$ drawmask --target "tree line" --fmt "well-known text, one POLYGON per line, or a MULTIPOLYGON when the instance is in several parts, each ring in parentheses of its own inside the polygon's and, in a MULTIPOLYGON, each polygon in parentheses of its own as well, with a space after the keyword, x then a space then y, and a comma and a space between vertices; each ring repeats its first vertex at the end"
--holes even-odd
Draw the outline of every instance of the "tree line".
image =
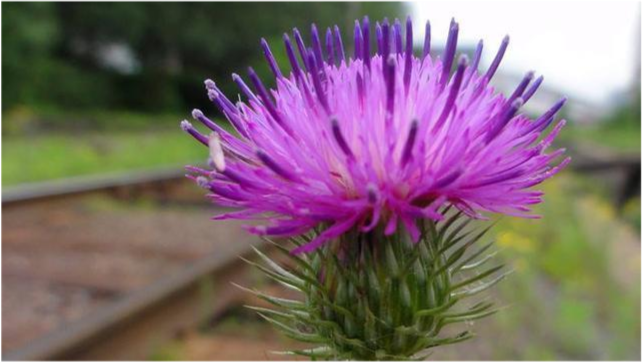
POLYGON ((410 10, 400 3, 133 3, 62 3, 14 2, 3 4, 2 21, 2 37, 3 51, 2 68, 3 112, 19 106, 52 108, 60 110, 75 110, 114 109, 147 112, 183 112, 187 108, 201 105, 207 101, 202 83, 205 78, 217 79, 224 91, 236 93, 229 76, 233 72, 246 75, 246 67, 252 64, 260 74, 267 75, 268 67, 264 64, 259 43, 261 36, 268 40, 277 59, 286 60, 281 35, 297 26, 305 36, 309 36, 309 26, 313 21, 322 29, 335 24, 341 26, 346 43, 351 43, 353 20, 367 14, 373 19, 403 17, 410 10))

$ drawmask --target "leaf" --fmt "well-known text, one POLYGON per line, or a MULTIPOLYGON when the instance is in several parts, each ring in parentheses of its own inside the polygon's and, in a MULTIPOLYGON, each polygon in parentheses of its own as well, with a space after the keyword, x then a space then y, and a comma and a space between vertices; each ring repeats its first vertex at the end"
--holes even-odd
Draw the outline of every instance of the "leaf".
POLYGON ((468 257, 457 266, 452 269, 452 274, 455 274, 459 272, 463 266, 464 265, 474 260, 489 249, 493 244, 490 242, 482 247, 478 250, 468 257))
MULTIPOLYGON (((458 250, 465 250, 467 249, 482 238, 490 229, 492 225, 485 228, 480 232, 467 241, 464 245, 459 248, 458 250)), ((461 238, 461 237, 456 240, 452 242, 452 244, 446 247, 444 251, 445 251, 453 245, 455 245, 461 238)), ((467 232, 464 236, 468 236, 471 232, 467 232)))
POLYGON ((447 314, 442 315, 442 317, 446 319, 451 318, 457 318, 469 316, 477 314, 485 311, 493 306, 493 302, 482 302, 472 307, 467 311, 463 312, 447 314))
POLYGON ((454 240, 465 227, 469 225, 472 220, 473 219, 467 218, 456 227, 448 236, 444 238, 446 231, 440 232, 440 238, 444 239, 443 246, 443 248, 447 248, 454 244, 452 241, 454 240))
POLYGON ((298 279, 294 275, 283 268, 264 254, 257 248, 253 246, 252 247, 252 248, 257 255, 270 267, 276 272, 282 275, 287 278, 298 279))
POLYGON ((483 318, 491 315, 494 314, 500 310, 499 308, 488 311, 481 312, 476 314, 458 317, 449 318, 445 319, 444 324, 445 325, 456 323, 465 322, 471 321, 483 318))
POLYGON ((280 352, 282 351, 271 351, 272 354, 283 355, 297 355, 314 358, 318 358, 327 359, 335 356, 336 354, 330 347, 326 346, 316 347, 317 348, 298 350, 286 351, 280 352))
POLYGON ((259 291, 243 287, 235 283, 230 283, 241 290, 251 293, 261 299, 266 301, 276 306, 288 309, 289 308, 300 310, 305 310, 307 309, 306 305, 298 301, 281 298, 270 296, 259 291))
POLYGON ((298 341, 309 343, 324 343, 327 341, 324 337, 314 334, 304 333, 275 319, 269 317, 261 313, 257 313, 264 319, 269 322, 284 333, 289 337, 298 341))
POLYGON ((450 290, 453 291, 482 279, 498 271, 504 267, 506 265, 501 265, 494 267, 483 272, 473 277, 456 284, 450 287, 450 290))
POLYGON ((482 292, 497 284, 506 277, 512 273, 512 271, 507 272, 500 275, 494 279, 477 286, 456 293, 452 293, 452 297, 468 297, 482 292))
POLYGON ((289 279, 272 271, 261 265, 248 260, 240 256, 240 259, 249 264, 257 268, 267 275, 267 276, 285 286, 291 289, 296 290, 302 292, 305 288, 304 282, 299 279, 289 279))
POLYGON ((439 233, 443 236, 452 225, 461 217, 463 213, 462 211, 459 211, 446 220, 442 227, 439 229, 439 233))
POLYGON ((430 345, 427 347, 432 347, 445 345, 452 344, 464 341, 474 337, 473 333, 469 331, 466 331, 454 337, 440 339, 432 341, 430 345))
POLYGON ((255 306, 248 305, 244 305, 244 307, 258 312, 272 314, 276 316, 284 318, 293 320, 298 319, 309 317, 309 313, 294 310, 280 311, 272 309, 255 306))
POLYGON ((487 255, 483 258, 476 262, 464 265, 459 268, 460 271, 470 270, 474 269, 484 264, 496 256, 497 252, 494 252, 487 255))
POLYGON ((268 238, 263 237, 261 238, 275 247, 280 251, 281 251, 283 255, 287 257, 309 272, 314 274, 316 271, 309 262, 306 261, 307 257, 305 253, 298 256, 293 255, 288 249, 277 243, 268 238))
POLYGON ((457 298, 452 298, 449 302, 440 306, 434 308, 417 311, 415 314, 415 317, 419 317, 434 316, 447 310, 459 301, 459 299, 457 298))

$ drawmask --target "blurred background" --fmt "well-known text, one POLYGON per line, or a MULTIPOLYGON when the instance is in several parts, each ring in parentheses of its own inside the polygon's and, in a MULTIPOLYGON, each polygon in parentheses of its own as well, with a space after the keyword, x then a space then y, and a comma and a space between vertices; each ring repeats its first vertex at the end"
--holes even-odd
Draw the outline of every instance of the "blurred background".
POLYGON ((203 164, 207 153, 177 127, 194 107, 225 123, 207 98, 202 81, 210 77, 232 99, 238 92, 229 76, 234 72, 245 75, 247 66, 253 66, 268 84, 271 78, 258 41, 265 36, 279 62, 286 61, 281 35, 297 26, 307 39, 312 21, 322 29, 338 24, 349 49, 353 20, 368 14, 372 19, 413 17, 417 54, 421 49, 425 20, 432 21, 433 57, 441 53, 452 16, 460 23, 459 52, 472 53, 479 38, 485 41, 481 68, 488 67, 505 33, 511 35, 511 44, 493 84, 501 91, 510 93, 528 70, 544 75, 546 80, 525 111, 538 116, 562 96, 570 97, 562 115, 570 122, 556 142, 575 159, 566 171, 543 185, 547 201, 536 208, 543 220, 502 219, 493 232, 500 253, 517 271, 491 295, 507 309, 473 326, 479 336, 470 342, 437 350, 432 359, 640 360, 640 3, 636 1, 555 2, 461 1, 428 1, 411 3, 2 3, 2 359, 283 359, 268 352, 293 346, 241 305, 256 302, 230 285, 230 280, 285 294, 237 259, 257 242, 233 222, 211 222, 208 217, 220 211, 204 200, 202 191, 184 180, 183 164, 203 164))

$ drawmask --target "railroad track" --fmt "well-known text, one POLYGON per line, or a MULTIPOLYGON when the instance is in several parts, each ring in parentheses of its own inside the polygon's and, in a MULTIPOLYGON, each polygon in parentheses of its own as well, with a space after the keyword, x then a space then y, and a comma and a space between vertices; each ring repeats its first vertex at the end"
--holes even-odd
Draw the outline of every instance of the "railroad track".
POLYGON ((259 241, 242 230, 239 223, 213 223, 208 218, 217 211, 202 199, 202 192, 184 178, 184 172, 180 169, 108 176, 107 178, 86 178, 20 187, 3 192, 3 360, 94 360, 147 359, 158 348, 184 331, 225 311, 244 295, 229 283, 249 284, 246 266, 238 257, 249 253, 259 241), (144 191, 142 198, 156 200, 167 192, 168 188, 173 188, 172 198, 190 189, 202 206, 186 208, 159 202, 151 213, 146 202, 132 204, 123 200, 144 191), (96 199, 101 193, 110 197, 96 199))
POLYGON ((216 253, 205 257, 181 271, 125 296, 81 319, 76 322, 65 325, 31 341, 18 349, 7 351, 2 359, 9 360, 138 360, 149 358, 151 351, 165 341, 175 338, 179 332, 193 327, 225 311, 228 306, 241 298, 240 292, 228 285, 230 280, 246 280, 245 269, 238 265, 238 256, 248 254, 250 248, 257 240, 247 240, 232 248, 226 249, 225 253, 216 253), (216 291, 216 295, 211 295, 212 291, 216 291))
POLYGON ((591 144, 581 143, 572 143, 567 146, 573 159, 569 166, 577 172, 590 174, 603 180, 605 184, 611 191, 614 203, 617 209, 621 209, 629 199, 640 195, 641 160, 640 154, 636 152, 624 153, 616 153, 609 149, 591 144))
MULTIPOLYGON (((258 240, 246 234, 237 222, 212 223, 207 215, 216 211, 202 199, 202 191, 186 180, 182 168, 110 175, 106 177, 87 177, 30 185, 4 190, 2 196, 3 214, 3 358, 10 360, 80 359, 85 360, 146 359, 157 348, 180 333, 222 313, 241 298, 242 294, 228 283, 249 284, 246 266, 237 257, 248 253, 258 240), (160 201, 153 212, 130 202, 133 197, 160 201), (167 200, 185 199, 186 190, 191 191, 193 208, 178 207, 167 200), (96 195, 109 195, 107 205, 101 200, 97 205, 89 201, 96 195)), ((639 157, 591 159, 574 154, 575 160, 571 165, 579 172, 595 172, 637 169, 639 181, 639 157)))
POLYGON ((49 200, 82 196, 92 193, 102 193, 109 192, 113 193, 151 188, 161 191, 167 191, 170 186, 184 181, 186 172, 181 166, 134 172, 126 172, 94 176, 85 176, 42 182, 26 184, 8 188, 2 192, 2 207, 34 202, 41 202, 49 200))

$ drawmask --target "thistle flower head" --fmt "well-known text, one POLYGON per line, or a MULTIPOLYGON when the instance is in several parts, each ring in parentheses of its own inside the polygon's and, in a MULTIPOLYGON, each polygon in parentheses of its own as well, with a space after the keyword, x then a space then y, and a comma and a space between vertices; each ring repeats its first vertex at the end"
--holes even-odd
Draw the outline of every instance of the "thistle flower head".
POLYGON ((261 227, 248 227, 253 233, 283 236, 299 235, 322 224, 323 230, 314 240, 294 251, 309 251, 350 230, 368 231, 379 225, 390 235, 402 224, 415 241, 419 238, 417 219, 441 220, 444 207, 451 205, 472 217, 479 218, 487 212, 529 217, 530 206, 541 202, 542 192, 530 189, 553 175, 568 162, 568 158, 552 166, 563 150, 545 152, 565 122, 559 121, 550 132, 546 132, 565 100, 561 100, 537 119, 531 119, 519 111, 541 84, 541 77, 534 81, 530 71, 510 95, 502 95, 489 85, 509 44, 506 36, 487 71, 477 69, 483 51, 481 41, 471 61, 456 52, 459 24, 451 22, 445 50, 437 57, 430 54, 430 25, 426 26, 423 56, 417 57, 413 51, 412 25, 408 18, 404 32, 400 23, 384 21, 373 28, 368 18, 355 22, 352 58, 348 56, 338 26, 322 33, 312 24, 310 48, 297 30, 283 36, 286 53, 290 63, 287 70, 275 61, 267 41, 261 40, 261 47, 275 79, 275 89, 268 89, 252 69, 248 71, 249 84, 236 74, 232 77, 245 99, 235 104, 221 93, 213 81, 205 81, 209 97, 238 132, 235 136, 195 109, 192 116, 213 132, 208 138, 185 121, 181 127, 210 149, 212 170, 197 170, 199 183, 212 191, 211 198, 219 204, 241 209, 218 217, 266 221, 261 227), (371 28, 375 29, 376 49, 370 47, 371 28))

